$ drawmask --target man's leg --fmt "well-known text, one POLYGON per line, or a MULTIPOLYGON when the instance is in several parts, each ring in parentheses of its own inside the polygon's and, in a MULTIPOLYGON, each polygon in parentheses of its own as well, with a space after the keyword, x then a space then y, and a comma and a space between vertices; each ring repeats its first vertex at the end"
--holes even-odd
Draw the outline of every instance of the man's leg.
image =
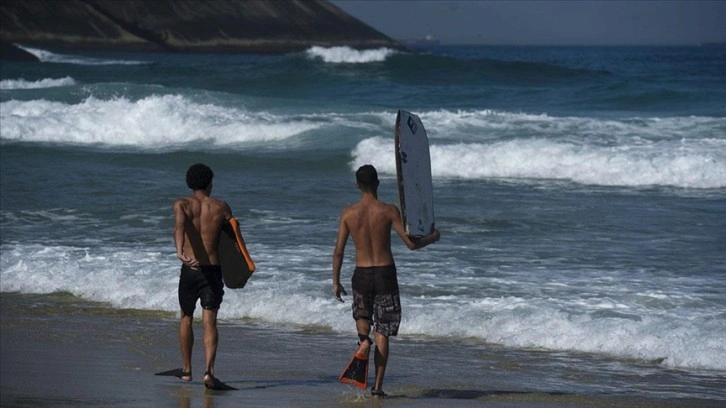
POLYGON ((215 363, 218 340, 217 317, 218 309, 211 310, 209 309, 203 309, 204 342, 205 358, 205 372, 204 383, 210 385, 214 383, 214 364, 215 363))
POLYGON ((376 390, 382 391, 382 385, 387 365, 389 353, 389 337, 379 333, 376 333, 376 343, 374 360, 375 368, 375 380, 373 388, 376 390))
POLYGON ((371 326, 369 322, 365 319, 357 319, 356 322, 356 328, 359 336, 361 335, 365 336, 369 336, 370 330, 371 330, 371 326))
POLYGON ((377 312, 374 317, 376 324, 375 330, 376 344, 376 349, 374 354, 375 374, 375 381, 372 391, 372 395, 376 397, 382 397, 386 395, 383 392, 382 385, 387 366, 389 354, 389 336, 393 336, 397 335, 401 319, 401 309, 398 285, 395 266, 390 266, 379 269, 376 275, 376 290, 374 310, 377 312))
POLYGON ((371 327, 370 323, 365 319, 356 319, 356 328, 358 333, 359 343, 359 347, 355 355, 359 358, 363 358, 364 357, 367 361, 370 350, 371 345, 372 347, 372 342, 369 336, 370 331, 371 327))
POLYGON ((181 379, 187 381, 192 381, 191 370, 191 366, 192 350, 194 341, 193 326, 192 328, 193 316, 191 315, 186 315, 182 310, 181 314, 179 330, 179 338, 182 361, 183 361, 182 370, 183 374, 181 379))

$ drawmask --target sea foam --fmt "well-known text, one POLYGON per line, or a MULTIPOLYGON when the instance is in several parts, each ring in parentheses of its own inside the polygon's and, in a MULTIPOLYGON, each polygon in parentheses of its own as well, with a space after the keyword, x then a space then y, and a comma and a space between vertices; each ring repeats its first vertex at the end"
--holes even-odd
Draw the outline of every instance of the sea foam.
MULTIPOLYGON (((654 185, 690 188, 726 188, 726 140, 720 132, 726 129, 726 119, 703 117, 643 118, 608 119, 581 117, 558 117, 520 113, 485 111, 469 112, 434 111, 421 114, 429 137, 433 178, 480 180, 488 179, 560 180, 592 185, 637 187, 654 185)), ((373 163, 382 173, 395 174, 394 144, 393 137, 375 136, 361 141, 351 152, 353 169, 365 163, 373 163)))
POLYGON ((81 65, 133 65, 148 64, 148 62, 130 60, 108 59, 90 57, 64 54, 51 52, 46 50, 26 46, 18 45, 18 47, 33 55, 42 62, 53 63, 59 63, 81 65))
POLYGON ((195 103, 180 95, 153 95, 137 100, 122 98, 106 100, 89 97, 77 105, 43 100, 1 102, 0 125, 2 139, 26 142, 45 142, 67 144, 123 146, 151 149, 174 148, 200 142, 220 146, 283 140, 321 126, 312 121, 300 120, 286 120, 265 112, 249 112, 242 108, 229 108, 216 105, 195 103))
POLYGON ((390 56, 396 52, 388 48, 383 48, 363 50, 357 50, 346 46, 325 48, 327 47, 313 46, 305 52, 311 58, 319 58, 328 63, 345 63, 354 64, 377 62, 385 61, 390 56))
MULTIPOLYGON (((400 335, 464 338, 475 338, 511 347, 588 352, 646 361, 660 361, 668 367, 722 370, 726 368, 726 348, 720 340, 725 328, 722 319, 694 318, 676 308, 658 310, 651 308, 633 309, 632 304, 613 305, 628 310, 636 318, 628 318, 615 314, 599 315, 573 301, 568 304, 559 299, 534 296, 537 288, 526 284, 520 288, 525 297, 480 295, 474 298, 465 296, 402 296, 404 315, 400 335)), ((176 296, 178 265, 169 247, 144 247, 124 246, 100 248, 11 244, 2 244, 0 292, 37 293, 67 292, 88 300, 107 303, 114 307, 176 312, 178 307, 176 296)), ((252 245, 259 271, 243 291, 225 291, 224 307, 219 311, 222 320, 252 319, 268 324, 295 326, 324 327, 339 332, 350 332, 350 304, 335 302, 321 288, 329 286, 328 265, 314 262, 301 267, 297 257, 321 256, 322 248, 313 247, 308 254, 278 248, 276 256, 267 256, 273 249, 252 245)), ((590 305, 600 311, 614 306, 590 305)), ((448 276, 451 271, 441 271, 448 276)))
MULTIPOLYGON (((648 186, 668 186, 699 189, 718 189, 726 186, 726 119, 707 117, 627 118, 560 117, 523 113, 488 111, 449 111, 442 110, 421 113, 429 137, 433 178, 438 179, 484 180, 488 179, 539 180, 557 180, 590 185, 635 187, 648 186)), ((257 147, 293 148, 301 136, 343 134, 346 138, 335 138, 335 144, 351 146, 352 168, 371 162, 384 174, 395 175, 393 138, 395 115, 390 112, 372 112, 289 114, 250 110, 244 107, 200 103, 186 96, 167 94, 149 96, 136 100, 125 98, 102 99, 90 97, 76 104, 43 100, 22 101, 12 100, 0 103, 0 135, 4 141, 116 146, 143 149, 171 150, 193 146, 207 149, 221 146, 245 149, 257 147)), ((331 139, 308 138, 313 147, 331 146, 331 139)))
POLYGON ((13 80, 9 79, 0 81, 0 90, 36 89, 69 86, 75 85, 76 81, 72 78, 67 76, 62 78, 46 78, 34 81, 30 81, 23 79, 17 79, 13 80))
MULTIPOLYGON (((686 152, 640 149, 630 146, 613 147, 579 146, 565 142, 556 142, 543 139, 532 139, 480 144, 476 143, 443 145, 434 144, 430 147, 433 177, 442 179, 453 178, 475 180, 493 179, 548 180, 561 180, 593 185, 612 186, 644 186, 657 185, 690 188, 726 188, 726 161, 715 151, 698 151, 686 152)), ((395 160, 392 154, 393 140, 377 137, 361 141, 352 152, 353 158, 352 169, 367 163, 373 163, 382 173, 395 174, 395 160)))

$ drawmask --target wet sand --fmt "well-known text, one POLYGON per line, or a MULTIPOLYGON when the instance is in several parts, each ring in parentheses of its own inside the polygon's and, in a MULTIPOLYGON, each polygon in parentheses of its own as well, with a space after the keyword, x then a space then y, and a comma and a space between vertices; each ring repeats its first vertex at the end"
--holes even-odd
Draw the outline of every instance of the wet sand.
MULTIPOLYGON (((583 376, 572 386, 564 386, 549 373, 538 369, 535 356, 528 363, 518 355, 513 362, 505 350, 483 352, 481 348, 462 345, 455 350, 446 342, 394 339, 391 345, 392 354, 384 388, 390 395, 385 399, 371 399, 368 393, 338 382, 337 377, 355 348, 355 338, 325 331, 288 328, 283 330, 250 324, 220 322, 220 340, 216 369, 219 378, 237 391, 208 391, 202 384, 203 363, 202 334, 199 320, 195 322, 193 382, 186 383, 174 377, 154 375, 180 366, 176 317, 169 313, 112 309, 101 304, 84 302, 69 295, 25 295, 2 293, 0 297, 0 406, 5 407, 63 407, 67 406, 120 407, 399 407, 481 406, 496 407, 720 407, 726 402, 717 395, 713 398, 668 398, 623 388, 616 383, 602 384, 600 379, 588 380, 583 376)), ((707 379, 716 387, 724 384, 716 377, 707 379)))

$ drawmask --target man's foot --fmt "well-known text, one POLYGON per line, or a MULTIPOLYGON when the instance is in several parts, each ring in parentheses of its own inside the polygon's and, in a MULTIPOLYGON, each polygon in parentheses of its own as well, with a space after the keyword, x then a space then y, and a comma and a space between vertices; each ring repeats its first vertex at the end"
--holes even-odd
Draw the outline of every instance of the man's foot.
POLYGON ((182 370, 179 377, 182 380, 186 382, 191 382, 192 380, 191 370, 186 372, 182 370))
POLYGON ((219 382, 220 381, 209 372, 205 372, 204 375, 203 381, 206 389, 216 389, 217 386, 219 382))
POLYGON ((227 385, 219 380, 215 377, 209 372, 205 372, 203 381, 206 389, 213 390, 235 390, 236 388, 227 385))
POLYGON ((372 397, 377 398, 383 398, 386 396, 385 392, 381 389, 371 388, 371 393, 372 397))

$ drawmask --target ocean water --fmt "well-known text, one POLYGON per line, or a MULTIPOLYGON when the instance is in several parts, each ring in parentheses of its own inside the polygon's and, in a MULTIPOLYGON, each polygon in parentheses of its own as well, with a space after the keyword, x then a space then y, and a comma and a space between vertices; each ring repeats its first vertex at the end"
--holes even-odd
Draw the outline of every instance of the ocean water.
MULTIPOLYGON (((442 240, 413 253, 394 240, 404 313, 400 336, 403 340, 485 344, 514 351, 534 350, 583 356, 683 374, 677 395, 726 396, 720 387, 698 388, 703 378, 723 380, 726 375, 726 54, 723 50, 692 47, 625 48, 440 46, 407 53, 383 49, 316 48, 284 56, 73 53, 30 49, 42 63, 3 62, 0 77, 0 291, 35 294, 70 293, 81 299, 107 303, 109 307, 175 312, 178 265, 172 242, 172 201, 189 193, 183 175, 190 164, 203 161, 215 170, 214 196, 227 200, 239 220, 258 270, 244 290, 227 290, 220 315, 226 322, 339 333, 353 333, 350 304, 335 302, 331 290, 331 257, 340 209, 358 199, 353 173, 360 164, 375 164, 382 178, 380 199, 397 204, 392 132, 398 108, 420 115, 430 140, 437 224, 442 240)), ((349 243, 342 278, 348 288, 353 264, 353 245, 349 243)), ((565 370, 554 362, 547 370, 565 370)))

